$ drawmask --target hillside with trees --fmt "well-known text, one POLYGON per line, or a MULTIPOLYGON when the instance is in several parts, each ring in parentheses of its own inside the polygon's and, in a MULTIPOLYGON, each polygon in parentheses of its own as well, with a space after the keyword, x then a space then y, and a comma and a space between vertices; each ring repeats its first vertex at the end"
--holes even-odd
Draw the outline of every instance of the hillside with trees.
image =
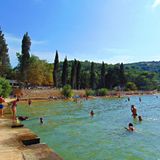
POLYGON ((63 62, 59 62, 59 53, 57 50, 53 55, 54 63, 48 63, 47 61, 39 59, 39 57, 31 54, 30 51, 32 41, 28 33, 25 33, 22 38, 21 49, 21 53, 16 53, 18 61, 17 67, 13 68, 11 67, 9 58, 7 42, 6 43, 5 36, 0 29, 0 77, 8 79, 13 79, 18 81, 21 87, 49 86, 55 88, 61 88, 66 85, 70 85, 72 89, 90 89, 97 90, 102 88, 106 88, 109 90, 151 90, 160 89, 160 62, 143 62, 127 64, 119 63, 114 65, 108 64, 105 62, 99 63, 87 61, 80 61, 77 59, 72 60, 68 60, 66 56, 63 62))

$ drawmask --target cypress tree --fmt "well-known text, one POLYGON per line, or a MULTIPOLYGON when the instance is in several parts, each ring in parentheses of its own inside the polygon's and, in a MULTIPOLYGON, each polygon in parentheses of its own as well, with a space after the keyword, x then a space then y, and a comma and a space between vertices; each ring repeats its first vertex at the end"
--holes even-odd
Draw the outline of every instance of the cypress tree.
POLYGON ((109 68, 105 77, 105 86, 110 89, 114 88, 113 87, 113 69, 111 68, 109 68))
POLYGON ((62 77, 62 86, 66 85, 67 84, 68 74, 68 64, 67 57, 65 57, 63 64, 62 77))
POLYGON ((101 76, 100 83, 100 87, 103 88, 105 87, 105 66, 104 62, 102 62, 101 71, 101 76))
POLYGON ((79 60, 77 64, 77 68, 76 79, 77 89, 80 89, 80 83, 81 77, 80 79, 81 69, 81 64, 79 60))
POLYGON ((0 76, 7 76, 7 73, 10 68, 11 68, 10 63, 9 57, 8 54, 8 49, 5 38, 4 37, 4 33, 3 35, 2 31, 0 27, 0 76))
POLYGON ((124 72, 124 67, 123 63, 120 64, 119 75, 119 80, 121 89, 124 88, 126 80, 124 72))
POLYGON ((26 81, 27 79, 27 73, 29 65, 30 55, 29 50, 30 52, 31 40, 29 36, 28 37, 28 32, 26 32, 23 37, 22 42, 22 52, 21 56, 20 69, 21 73, 22 81, 26 81))
POLYGON ((54 87, 56 87, 57 89, 58 85, 58 81, 59 77, 58 79, 59 74, 58 76, 59 72, 58 74, 59 70, 59 63, 58 52, 56 49, 56 53, 54 62, 54 66, 53 77, 54 87))
POLYGON ((77 66, 77 62, 75 58, 74 62, 72 62, 71 76, 71 86, 74 90, 76 87, 76 76, 77 66))
POLYGON ((94 67, 94 63, 92 61, 91 65, 90 78, 90 88, 95 89, 96 85, 95 72, 94 67))

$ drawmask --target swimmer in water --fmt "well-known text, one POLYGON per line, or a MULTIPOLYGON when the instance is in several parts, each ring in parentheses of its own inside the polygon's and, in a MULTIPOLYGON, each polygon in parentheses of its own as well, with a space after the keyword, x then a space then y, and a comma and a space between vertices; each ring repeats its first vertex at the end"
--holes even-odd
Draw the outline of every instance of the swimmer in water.
POLYGON ((142 101, 140 96, 139 98, 139 102, 141 102, 142 101))
POLYGON ((131 110, 133 118, 136 118, 137 114, 137 110, 135 106, 133 104, 131 107, 131 110))
POLYGON ((91 110, 90 115, 93 116, 94 116, 94 114, 93 110, 91 110))
POLYGON ((18 116, 18 119, 21 121, 27 120, 29 118, 26 116, 18 116))
POLYGON ((128 97, 128 101, 130 101, 130 97, 128 97))
POLYGON ((43 124, 43 119, 44 118, 40 117, 40 123, 43 124))
POLYGON ((124 128, 131 132, 132 132, 136 129, 134 128, 132 123, 130 123, 129 122, 128 127, 127 129, 126 127, 124 128))
POLYGON ((142 119, 142 116, 138 116, 138 119, 141 123, 142 119))
POLYGON ((28 99, 28 105, 30 106, 32 102, 31 99, 28 99))

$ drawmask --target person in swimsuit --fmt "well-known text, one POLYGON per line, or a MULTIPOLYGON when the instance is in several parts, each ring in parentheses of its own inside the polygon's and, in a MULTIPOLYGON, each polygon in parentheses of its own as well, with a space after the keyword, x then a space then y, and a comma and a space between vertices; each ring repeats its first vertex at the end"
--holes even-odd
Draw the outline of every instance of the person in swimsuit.
POLYGON ((14 120, 12 121, 16 121, 16 112, 17 102, 19 101, 18 97, 16 100, 12 102, 12 106, 11 107, 13 115, 12 119, 14 120))
POLYGON ((0 94, 0 116, 4 117, 3 116, 3 109, 4 107, 2 103, 6 101, 4 99, 0 94))
POLYGON ((137 114, 137 110, 135 106, 133 104, 131 107, 131 110, 133 118, 136 118, 137 114))

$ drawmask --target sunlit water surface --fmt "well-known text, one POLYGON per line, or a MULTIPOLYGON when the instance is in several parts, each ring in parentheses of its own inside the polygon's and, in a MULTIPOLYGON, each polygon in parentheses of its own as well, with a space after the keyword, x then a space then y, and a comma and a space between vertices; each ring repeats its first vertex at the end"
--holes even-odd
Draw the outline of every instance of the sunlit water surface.
POLYGON ((42 143, 46 143, 66 160, 137 160, 160 160, 160 99, 153 95, 141 96, 143 102, 140 102, 137 96, 131 98, 130 102, 126 101, 126 98, 112 99, 96 99, 87 101, 83 100, 79 103, 64 101, 54 101, 33 103, 30 107, 26 104, 19 104, 18 109, 18 115, 30 116, 30 119, 24 122, 25 126, 29 128, 40 136, 42 143), (139 115, 142 115, 144 121, 132 120, 130 108, 131 104, 135 104, 139 115), (135 124, 136 132, 130 133, 123 128, 127 126, 130 121, 135 124), (39 121, 39 117, 44 117, 44 123, 42 126, 39 121), (89 112, 94 109, 95 116, 91 118, 89 112))

